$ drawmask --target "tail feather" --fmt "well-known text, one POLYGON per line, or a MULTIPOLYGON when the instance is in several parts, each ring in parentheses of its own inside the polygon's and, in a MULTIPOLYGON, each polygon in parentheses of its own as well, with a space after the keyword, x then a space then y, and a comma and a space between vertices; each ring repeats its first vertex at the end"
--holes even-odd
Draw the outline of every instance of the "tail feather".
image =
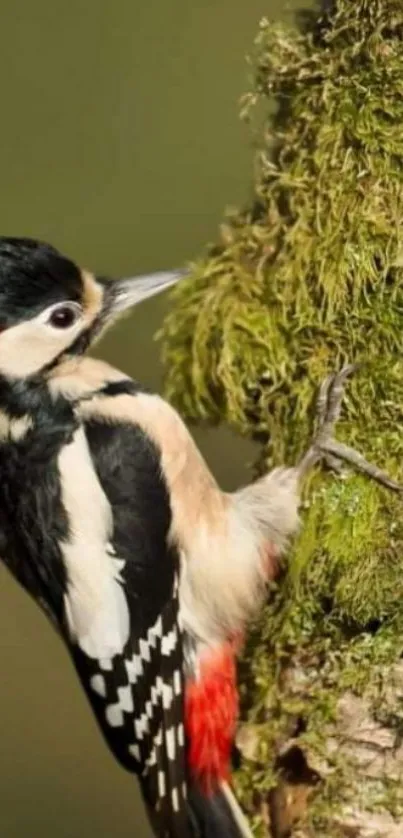
POLYGON ((193 785, 189 790, 189 805, 192 836, 196 838, 254 838, 241 809, 228 785, 224 782, 214 794, 206 796, 193 785))
POLYGON ((228 783, 222 783, 222 794, 226 797, 227 803, 239 828, 239 834, 246 838, 252 838, 252 833, 246 818, 228 783))

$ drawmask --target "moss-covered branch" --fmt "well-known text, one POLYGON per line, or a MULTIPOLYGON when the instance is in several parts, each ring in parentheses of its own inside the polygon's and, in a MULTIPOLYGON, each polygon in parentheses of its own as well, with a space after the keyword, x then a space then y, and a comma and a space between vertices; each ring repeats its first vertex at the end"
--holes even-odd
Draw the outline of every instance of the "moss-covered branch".
MULTIPOLYGON (((168 395, 188 418, 224 421, 263 444, 259 470, 278 462, 295 461, 307 444, 311 429, 311 407, 318 382, 347 361, 363 361, 362 370, 350 383, 338 434, 398 479, 403 480, 403 7, 402 0, 336 0, 325 16, 309 15, 294 29, 262 21, 255 44, 253 89, 243 100, 243 116, 264 115, 265 131, 257 158, 253 205, 226 218, 218 245, 193 266, 191 277, 175 291, 176 303, 162 330, 168 395)), ((340 720, 346 696, 360 696, 372 719, 400 737, 403 714, 391 688, 389 675, 403 651, 403 523, 401 499, 358 475, 341 478, 318 472, 308 488, 303 529, 274 596, 251 640, 243 675, 246 713, 259 732, 253 756, 238 775, 247 807, 261 820, 268 799, 275 835, 287 835, 275 823, 280 791, 266 797, 281 767, 284 784, 291 769, 283 760, 297 740, 302 761, 293 780, 315 793, 303 795, 301 835, 340 836, 341 810, 386 811, 390 817, 403 818, 403 794, 400 773, 382 771, 374 778, 355 766, 354 750, 340 748, 340 720)))

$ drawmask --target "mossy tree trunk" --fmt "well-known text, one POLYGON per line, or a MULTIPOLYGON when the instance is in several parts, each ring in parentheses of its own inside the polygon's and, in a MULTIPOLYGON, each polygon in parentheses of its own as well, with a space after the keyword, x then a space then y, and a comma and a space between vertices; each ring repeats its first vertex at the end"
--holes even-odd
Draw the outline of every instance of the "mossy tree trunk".
MULTIPOLYGON (((242 102, 245 115, 255 104, 266 110, 265 132, 256 166, 255 198, 251 207, 225 219, 219 244, 194 266, 190 279, 178 287, 175 306, 163 328, 168 395, 189 419, 223 421, 262 444, 258 472, 279 462, 294 462, 308 444, 312 430, 312 406, 317 385, 346 361, 364 362, 349 384, 337 435, 403 482, 403 2, 397 0, 337 0, 314 15, 306 15, 295 30, 261 22, 254 57, 254 89, 242 102), (267 116, 274 97, 278 105, 274 119, 267 116)), ((401 498, 356 473, 338 475, 318 469, 305 489, 302 530, 259 623, 254 629, 242 665, 243 717, 238 744, 243 757, 236 781, 258 836, 396 838, 403 835, 403 522, 401 498)))

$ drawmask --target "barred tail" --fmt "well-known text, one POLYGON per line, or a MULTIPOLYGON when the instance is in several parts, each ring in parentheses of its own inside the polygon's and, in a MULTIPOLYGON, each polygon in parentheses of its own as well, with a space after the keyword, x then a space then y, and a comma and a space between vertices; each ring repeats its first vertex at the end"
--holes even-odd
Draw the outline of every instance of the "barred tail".
POLYGON ((245 817, 230 788, 227 783, 222 783, 217 791, 209 795, 205 795, 194 786, 189 791, 189 804, 192 838, 231 838, 254 838, 245 817))

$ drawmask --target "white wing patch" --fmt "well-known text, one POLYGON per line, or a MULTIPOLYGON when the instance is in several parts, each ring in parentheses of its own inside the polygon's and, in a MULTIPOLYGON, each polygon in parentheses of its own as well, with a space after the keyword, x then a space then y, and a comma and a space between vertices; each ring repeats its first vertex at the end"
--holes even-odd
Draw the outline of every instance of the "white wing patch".
POLYGON ((90 683, 92 690, 100 696, 105 698, 107 694, 107 689, 105 679, 102 674, 97 674, 92 677, 90 683))
POLYGON ((65 596, 65 609, 71 637, 89 657, 107 661, 117 654, 121 654, 129 638, 130 624, 129 609, 122 584, 121 573, 124 562, 113 555, 109 544, 113 526, 111 509, 95 471, 83 429, 79 428, 75 433, 72 442, 64 447, 60 453, 58 463, 61 481, 62 500, 68 516, 70 530, 68 539, 61 545, 68 576, 68 590, 65 596))

